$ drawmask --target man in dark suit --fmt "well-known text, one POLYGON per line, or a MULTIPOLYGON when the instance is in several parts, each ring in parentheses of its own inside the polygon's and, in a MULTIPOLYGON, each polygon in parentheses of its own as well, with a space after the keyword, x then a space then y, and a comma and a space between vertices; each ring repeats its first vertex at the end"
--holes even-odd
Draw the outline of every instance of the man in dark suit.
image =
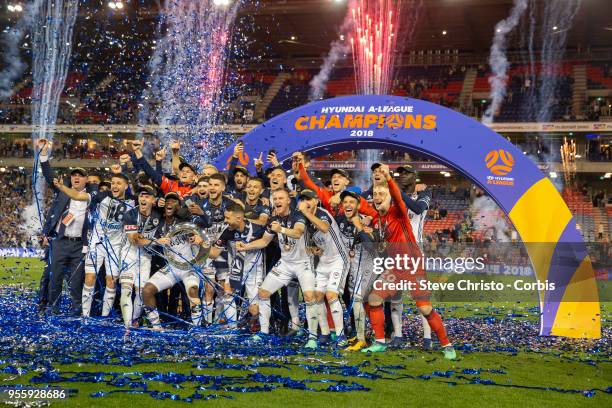
MULTIPOLYGON (((39 145, 41 149, 39 158, 43 175, 48 186, 54 190, 56 195, 48 211, 43 228, 43 234, 49 238, 49 268, 50 278, 48 298, 48 303, 54 313, 59 313, 60 300, 63 282, 66 278, 72 303, 71 315, 80 316, 81 312, 81 299, 84 275, 84 254, 87 249, 88 214, 88 202, 72 200, 64 193, 58 190, 53 184, 54 172, 49 163, 49 142, 40 140, 39 145)), ((70 186, 78 191, 85 190, 87 181, 87 172, 81 168, 75 168, 70 173, 70 186)))

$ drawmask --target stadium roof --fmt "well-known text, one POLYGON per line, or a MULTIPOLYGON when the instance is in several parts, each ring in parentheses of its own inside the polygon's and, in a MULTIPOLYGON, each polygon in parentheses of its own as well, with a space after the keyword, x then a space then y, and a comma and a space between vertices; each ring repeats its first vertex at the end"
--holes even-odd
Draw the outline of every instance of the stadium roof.
MULTIPOLYGON (((240 28, 250 38, 248 55, 278 61, 317 60, 326 54, 332 41, 337 40, 340 34, 339 29, 346 13, 348 0, 248 0, 240 9, 240 28)), ((400 0, 410 15, 418 14, 417 18, 403 18, 404 29, 413 30, 414 34, 405 45, 404 50, 458 50, 463 54, 487 56, 496 23, 507 17, 513 4, 513 0, 400 0)), ((82 6, 75 31, 79 39, 75 42, 87 44, 96 36, 107 40, 113 36, 128 42, 132 38, 133 48, 139 48, 139 44, 144 43, 145 55, 149 52, 150 41, 155 39, 155 25, 159 17, 158 0, 124 1, 126 5, 122 12, 111 12, 106 6, 106 1, 99 0, 82 6)), ((570 28, 559 27, 558 34, 567 34, 567 49, 612 49, 612 0, 583 0, 570 28)), ((524 27, 515 31, 510 41, 509 49, 524 49, 528 30, 524 27)), ((17 14, 6 11, 10 0, 0 0, 0 25, 9 25, 16 20, 17 14)), ((546 0, 533 0, 540 6, 535 21, 543 21, 543 9, 547 3, 563 6, 572 1, 546 0)))

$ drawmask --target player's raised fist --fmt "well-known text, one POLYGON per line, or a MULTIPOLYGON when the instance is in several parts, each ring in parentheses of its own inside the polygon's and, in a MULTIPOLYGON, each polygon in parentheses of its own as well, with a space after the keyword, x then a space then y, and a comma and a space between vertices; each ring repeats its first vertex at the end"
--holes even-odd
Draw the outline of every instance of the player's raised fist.
POLYGON ((264 164, 262 157, 263 153, 264 152, 260 152, 260 153, 259 157, 255 159, 254 164, 255 168, 258 169, 262 168, 264 164))
POLYGON ((172 141, 170 144, 170 149, 174 152, 178 152, 180 149, 180 142, 178 141, 172 141))
POLYGON ((49 151, 50 142, 48 140, 44 139, 39 139, 37 142, 38 147, 40 151, 40 155, 45 156, 47 156, 49 151))
POLYGON ((61 178, 54 178, 53 181, 54 186, 57 188, 61 188, 63 186, 63 182, 61 178))
POLYGON ((121 172, 121 165, 119 164, 114 164, 110 166, 111 173, 116 174, 122 173, 121 172))
POLYGON ((131 160, 130 156, 128 154, 124 154, 120 156, 119 161, 120 159, 120 164, 123 165, 129 163, 131 160))
POLYGON ((234 158, 238 158, 242 153, 244 148, 243 143, 240 142, 236 144, 233 151, 233 156, 234 158))
POLYGON ((420 183, 415 185, 415 192, 418 192, 416 193, 423 191, 427 188, 427 185, 422 183, 420 183))
POLYGON ((390 177, 390 171, 389 166, 385 164, 381 164, 380 169, 380 170, 385 177, 388 178, 390 177))
POLYGON ((155 153, 155 160, 157 161, 161 161, 165 158, 166 154, 166 148, 164 147, 156 152, 155 153))

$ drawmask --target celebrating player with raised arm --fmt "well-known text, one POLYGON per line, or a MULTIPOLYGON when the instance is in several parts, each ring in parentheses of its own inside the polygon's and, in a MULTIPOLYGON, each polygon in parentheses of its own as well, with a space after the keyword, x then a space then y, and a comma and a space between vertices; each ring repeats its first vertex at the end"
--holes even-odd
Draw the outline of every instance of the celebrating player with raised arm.
POLYGON ((289 192, 285 189, 274 191, 272 198, 274 205, 274 210, 272 218, 262 238, 249 243, 236 242, 236 249, 240 251, 247 251, 264 248, 277 236, 281 250, 281 258, 266 277, 259 290, 259 301, 261 334, 269 334, 269 322, 271 314, 270 296, 283 287, 288 285, 293 278, 297 278, 301 287, 306 305, 306 316, 308 323, 309 339, 305 347, 314 350, 317 346, 317 338, 319 307, 315 295, 315 278, 306 248, 305 232, 307 225, 307 221, 299 211, 291 210, 289 192))
MULTIPOLYGON (((380 186, 375 186, 373 190, 373 200, 375 211, 370 206, 365 210, 366 214, 374 216, 374 226, 378 231, 381 241, 381 245, 386 247, 386 257, 395 258, 397 254, 401 257, 406 254, 415 258, 421 255, 411 228, 406 206, 401 196, 400 190, 390 175, 388 166, 383 164, 380 168, 387 181, 388 187, 380 186)), ((386 350, 384 327, 384 312, 382 303, 394 295, 398 291, 383 285, 387 282, 411 281, 417 283, 417 288, 411 292, 419 311, 427 320, 430 326, 437 336, 443 348, 445 358, 450 359, 456 358, 456 353, 447 337, 446 332, 440 316, 434 311, 429 300, 429 293, 418 290, 418 280, 427 278, 423 270, 421 266, 412 272, 408 270, 392 269, 381 275, 377 280, 380 284, 374 283, 374 288, 370 293, 368 299, 370 320, 375 333, 376 342, 370 347, 361 351, 366 352, 378 352, 386 350)))
MULTIPOLYGON (((195 168, 186 162, 178 163, 177 165, 179 181, 170 179, 153 169, 144 157, 142 151, 142 140, 134 140, 131 145, 133 152, 130 156, 134 165, 138 168, 143 170, 146 174, 162 191, 165 194, 171 191, 177 192, 181 198, 190 194, 194 188, 197 172, 195 168)), ((179 144, 175 141, 171 146, 174 154, 175 151, 178 152, 179 144)), ((173 159, 173 167, 177 160, 173 159)))
POLYGON ((99 192, 96 185, 92 185, 91 191, 79 191, 69 188, 56 179, 53 184, 73 200, 88 201, 90 208, 93 208, 94 227, 89 242, 89 246, 85 262, 85 278, 82 296, 82 314, 89 318, 94 295, 95 279, 100 269, 104 265, 106 273, 106 289, 104 293, 103 302, 102 316, 108 316, 114 303, 116 290, 115 283, 119 278, 121 267, 121 255, 122 249, 125 245, 126 236, 123 230, 123 222, 124 214, 135 206, 133 197, 126 198, 126 192, 129 182, 128 177, 118 172, 121 168, 112 167, 115 172, 111 178, 111 187, 109 191, 99 192))

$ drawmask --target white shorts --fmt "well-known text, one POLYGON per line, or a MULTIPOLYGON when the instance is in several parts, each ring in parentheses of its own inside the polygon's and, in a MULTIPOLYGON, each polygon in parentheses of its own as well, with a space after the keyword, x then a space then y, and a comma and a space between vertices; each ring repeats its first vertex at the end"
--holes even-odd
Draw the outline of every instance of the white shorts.
POLYGON ((274 293, 283 287, 288 286, 291 281, 295 278, 298 279, 302 292, 310 291, 314 291, 315 287, 315 278, 310 261, 309 259, 302 262, 286 262, 281 259, 271 270, 267 275, 260 287, 270 293, 274 293))
POLYGON ((348 275, 349 283, 349 289, 351 296, 354 296, 355 300, 361 301, 367 298, 368 294, 372 290, 374 282, 379 275, 373 273, 373 265, 371 257, 362 257, 360 260, 358 255, 357 257, 351 258, 350 267, 350 271, 348 275))
POLYGON ((214 281, 219 283, 224 282, 229 280, 229 268, 223 268, 221 269, 214 266, 214 260, 207 259, 206 263, 202 268, 202 272, 207 279, 206 280, 214 281))
POLYGON ((330 263, 322 264, 321 262, 317 265, 315 273, 316 279, 316 291, 325 293, 329 291, 338 294, 342 294, 345 284, 349 266, 342 258, 339 258, 330 263))
POLYGON ((160 292, 170 288, 180 281, 182 281, 186 290, 192 287, 199 288, 200 279, 196 273, 192 269, 186 270, 180 269, 167 265, 152 276, 147 282, 154 285, 158 290, 160 292))
POLYGON ((138 249, 138 251, 130 253, 123 260, 119 279, 121 284, 133 284, 136 288, 144 287, 145 283, 149 280, 151 268, 151 255, 142 249, 138 249))
POLYGON ((263 256, 256 256, 251 259, 247 259, 244 268, 244 272, 245 276, 243 276, 244 288, 244 297, 249 300, 250 303, 255 303, 258 295, 259 288, 262 284, 263 280, 264 270, 263 256))
POLYGON ((104 264, 106 276, 112 276, 113 280, 117 280, 119 277, 121 269, 121 249, 123 245, 112 245, 108 242, 101 242, 91 246, 86 256, 84 268, 86 274, 97 274, 104 264))

